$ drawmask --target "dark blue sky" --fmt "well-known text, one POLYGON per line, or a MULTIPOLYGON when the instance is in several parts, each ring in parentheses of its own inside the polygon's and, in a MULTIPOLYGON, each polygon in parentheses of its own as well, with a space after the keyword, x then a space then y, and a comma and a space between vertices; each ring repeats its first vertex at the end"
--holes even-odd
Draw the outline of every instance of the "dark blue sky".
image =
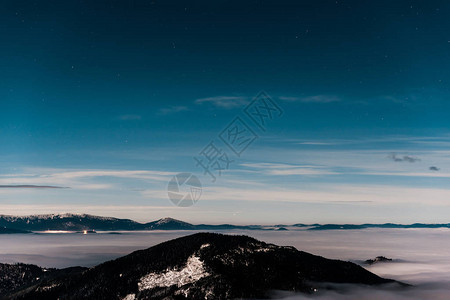
MULTIPOLYGON (((272 183, 279 188, 302 191, 301 182, 317 183, 316 191, 346 184, 375 186, 431 188, 442 197, 448 178, 445 168, 449 133, 450 23, 450 2, 443 1, 1 1, 0 6, 0 70, 0 172, 4 175, 3 184, 41 183, 40 179, 82 170, 154 171, 163 177, 181 171, 200 172, 191 159, 230 122, 259 91, 264 90, 284 109, 283 117, 274 121, 267 132, 257 132, 260 137, 246 156, 236 160, 227 180, 251 179, 256 184, 272 183), (392 153, 419 158, 416 162, 406 164, 392 158, 392 153), (297 170, 311 165, 322 170, 321 174, 297 170), (288 175, 280 171, 293 168, 298 171, 288 175), (439 164, 439 171, 430 171, 429 166, 439 164), (35 182, 24 176, 31 172, 35 182), (257 174, 249 178, 244 173, 257 174)), ((99 206, 111 197, 111 186, 127 191, 137 185, 139 189, 164 191, 167 177, 158 184, 128 182, 116 173, 102 176, 83 177, 92 189, 71 186, 81 182, 56 180, 71 187, 70 196, 61 191, 51 197, 46 194, 25 196, 18 189, 12 195, 25 205, 40 205, 43 197, 73 205, 78 198, 89 197, 99 206)), ((227 221, 226 204, 239 200, 219 189, 210 202, 199 202, 188 217, 197 220, 203 205, 227 221)), ((168 200, 159 196, 137 195, 130 205, 145 205, 171 208, 168 200)), ((328 220, 352 220, 343 213, 322 218, 328 220)), ((271 208, 268 203, 252 218, 257 221, 271 208)), ((250 202, 258 200, 258 195, 249 194, 250 202)), ((110 204, 119 205, 123 194, 110 204)), ((303 209, 303 198, 295 202, 303 209)), ((433 212, 429 212, 426 220, 433 220, 433 212)), ((325 198, 317 196, 316 206, 325 198)), ((386 219, 401 218, 395 214, 386 219)), ((379 217, 366 213, 367 218, 379 217)), ((226 188, 238 188, 229 183, 226 188)))

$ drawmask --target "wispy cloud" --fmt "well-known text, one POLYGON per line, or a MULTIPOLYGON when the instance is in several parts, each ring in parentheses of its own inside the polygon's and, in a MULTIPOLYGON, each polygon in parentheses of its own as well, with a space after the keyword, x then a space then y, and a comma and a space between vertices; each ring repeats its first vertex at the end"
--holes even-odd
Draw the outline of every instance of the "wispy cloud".
POLYGON ((419 158, 406 155, 402 156, 397 156, 397 154, 395 153, 393 153, 389 155, 388 158, 396 162, 405 162, 414 163, 421 160, 419 158))
POLYGON ((12 174, 0 176, 0 188, 19 189, 40 189, 51 189, 64 188, 69 186, 74 189, 95 190, 110 189, 119 188, 117 181, 113 179, 123 179, 119 182, 125 182, 124 180, 131 179, 134 181, 139 181, 148 183, 161 182, 167 181, 175 173, 150 170, 76 170, 54 169, 37 169, 29 168, 25 174, 12 174), (114 185, 111 180, 115 183, 114 185), (108 180, 108 182, 103 181, 108 180))
POLYGON ((298 144, 305 145, 353 145, 362 144, 366 145, 370 143, 376 145, 383 145, 383 143, 391 143, 406 145, 413 147, 417 147, 417 145, 424 145, 428 147, 450 147, 450 138, 447 136, 427 137, 421 136, 409 136, 393 135, 391 136, 367 137, 361 137, 350 139, 336 139, 332 138, 309 140, 311 139, 298 139, 294 138, 288 139, 284 139, 276 138, 277 142, 285 142, 298 144))
POLYGON ((303 142, 299 142, 296 144, 301 145, 325 145, 323 146, 328 145, 335 145, 338 143, 328 142, 312 141, 305 141, 303 142))
POLYGON ((298 97, 294 97, 282 96, 278 97, 280 100, 290 102, 312 103, 327 103, 338 102, 342 100, 338 97, 333 95, 313 95, 315 96, 298 97))
POLYGON ((217 97, 213 97, 203 98, 195 100, 195 104, 210 104, 216 107, 226 109, 231 109, 244 106, 248 104, 249 102, 248 98, 246 97, 234 96, 215 96, 217 97))
POLYGON ((172 106, 170 107, 162 108, 159 110, 159 114, 166 115, 180 112, 184 111, 188 111, 189 110, 188 107, 184 106, 172 106))
POLYGON ((142 116, 135 114, 124 114, 126 115, 122 115, 118 117, 119 120, 126 121, 141 120, 142 118, 142 116))
POLYGON ((41 185, 0 185, 0 188, 25 189, 65 189, 70 187, 57 186, 41 185))
POLYGON ((446 189, 432 188, 421 188, 385 185, 368 185, 345 184, 341 185, 316 185, 309 188, 284 188, 273 186, 240 188, 215 186, 204 189, 202 196, 202 201, 220 201, 224 199, 239 201, 276 202, 319 203, 368 203, 365 205, 378 204, 411 203, 423 203, 424 199, 433 199, 426 203, 429 205, 442 205, 449 206, 448 199, 450 195, 450 190, 446 189))
POLYGON ((266 175, 284 176, 291 175, 332 175, 337 173, 319 166, 305 165, 282 164, 278 163, 246 163, 240 165, 242 166, 255 169, 260 170, 260 172, 266 175))
POLYGON ((284 160, 280 163, 266 163, 274 158, 273 150, 270 148, 258 154, 258 161, 250 161, 242 163, 242 171, 249 171, 267 176, 285 175, 303 175, 318 176, 339 175, 346 180, 353 180, 354 176, 358 175, 361 181, 369 181, 373 180, 373 176, 378 176, 377 180, 389 182, 394 180, 403 181, 401 177, 446 178, 450 177, 450 173, 444 171, 450 163, 450 157, 448 151, 424 151, 417 150, 400 155, 396 154, 396 159, 401 159, 401 162, 389 163, 386 158, 393 159, 386 153, 402 153, 397 149, 361 150, 335 149, 336 150, 319 149, 311 150, 302 147, 301 149, 290 149, 278 150, 276 157, 284 160), (434 169, 429 169, 429 166, 435 166, 439 166, 439 172, 434 169))
POLYGON ((52 177, 72 179, 74 178, 97 177, 114 177, 123 178, 144 179, 148 179, 161 181, 167 180, 168 176, 176 174, 172 172, 157 171, 143 170, 81 170, 79 171, 67 171, 58 173, 54 173, 50 175, 45 175, 45 177, 52 177))

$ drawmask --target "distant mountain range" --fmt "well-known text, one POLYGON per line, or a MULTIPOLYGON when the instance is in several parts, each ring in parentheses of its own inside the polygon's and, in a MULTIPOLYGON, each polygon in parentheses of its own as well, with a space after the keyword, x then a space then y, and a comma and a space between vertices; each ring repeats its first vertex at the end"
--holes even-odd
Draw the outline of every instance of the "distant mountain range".
POLYGON ((303 228, 309 230, 345 230, 354 229, 377 228, 450 228, 450 224, 424 224, 418 223, 409 225, 395 224, 390 223, 382 224, 366 224, 358 225, 346 224, 342 225, 336 224, 312 224, 276 225, 272 226, 256 225, 249 225, 245 226, 226 224, 216 225, 200 224, 196 225, 170 218, 164 218, 159 220, 146 223, 141 223, 128 219, 121 219, 117 218, 96 216, 85 214, 54 214, 23 216, 0 215, 0 233, 25 233, 33 231, 45 231, 49 230, 68 231, 82 231, 86 230, 107 231, 124 231, 147 230, 230 230, 234 229, 249 230, 285 230, 289 228, 294 229, 303 228))
POLYGON ((261 226, 242 226, 226 224, 218 225, 211 225, 203 224, 195 225, 170 218, 165 218, 146 223, 139 223, 133 220, 108 217, 95 216, 86 214, 68 214, 50 214, 42 215, 20 216, 0 215, 0 228, 4 231, 45 231, 49 230, 70 231, 82 231, 86 230, 109 231, 124 231, 147 230, 215 230, 238 229, 245 229, 249 230, 256 229, 265 229, 261 226))
POLYGON ((26 233, 31 233, 31 231, 16 229, 12 228, 0 227, 0 234, 10 234, 23 233, 21 234, 26 233))
POLYGON ((386 223, 382 224, 363 224, 359 225, 349 224, 328 224, 322 225, 316 224, 308 230, 348 230, 356 229, 379 228, 450 228, 450 223, 436 224, 425 224, 421 223, 407 224, 403 224, 386 223))
POLYGON ((406 285, 387 279, 382 278, 353 263, 328 259, 300 251, 292 247, 268 244, 246 236, 225 235, 214 233, 198 233, 169 241, 144 250, 137 251, 115 260, 104 263, 92 268, 44 269, 31 265, 0 265, 0 296, 9 299, 132 299, 217 299, 267 298, 271 296, 271 291, 276 290, 294 291, 313 294, 320 290, 337 288, 329 283, 361 284, 374 286, 385 284, 400 286, 406 285))

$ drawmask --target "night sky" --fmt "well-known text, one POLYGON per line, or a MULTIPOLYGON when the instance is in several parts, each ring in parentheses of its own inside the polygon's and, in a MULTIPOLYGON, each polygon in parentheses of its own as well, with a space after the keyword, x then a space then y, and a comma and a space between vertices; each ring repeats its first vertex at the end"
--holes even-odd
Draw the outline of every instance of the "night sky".
POLYGON ((71 1, 15 1, 0 1, 0 214, 22 214, 75 212, 131 218, 142 221, 170 216, 192 222, 265 223, 333 222, 350 223, 379 222, 447 222, 450 211, 450 1, 71 1), (202 198, 192 207, 177 207, 167 198, 167 182, 178 172, 193 172, 203 184, 202 198), (221 133, 238 116, 258 137, 238 157, 220 138, 221 133), (213 181, 194 160, 213 141, 233 162, 213 181), (263 90, 280 109, 280 114, 268 121, 263 131, 245 113, 245 108, 263 90))

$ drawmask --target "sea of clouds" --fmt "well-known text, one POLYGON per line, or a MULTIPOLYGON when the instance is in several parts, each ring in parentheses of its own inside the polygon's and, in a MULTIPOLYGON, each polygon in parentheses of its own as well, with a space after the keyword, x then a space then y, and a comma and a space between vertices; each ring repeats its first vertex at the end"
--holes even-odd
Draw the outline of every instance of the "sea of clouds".
MULTIPOLYGON (((350 261, 361 264, 370 271, 382 277, 394 279, 412 285, 412 287, 400 289, 390 286, 373 288, 355 285, 336 285, 338 292, 320 288, 314 295, 294 294, 274 290, 274 297, 286 299, 407 299, 450 299, 450 229, 380 229, 315 231, 301 230, 277 231, 231 231, 222 233, 245 234, 270 243, 293 246, 300 250, 329 258, 350 261), (392 258, 392 262, 367 265, 362 262, 380 255, 392 258)), ((92 266, 107 260, 113 259, 139 249, 143 249, 177 237, 192 234, 188 231, 175 231, 171 232, 131 232, 119 234, 100 233, 87 235, 77 234, 44 234, 0 235, 0 262, 7 263, 20 262, 36 264, 45 267, 92 266)))

